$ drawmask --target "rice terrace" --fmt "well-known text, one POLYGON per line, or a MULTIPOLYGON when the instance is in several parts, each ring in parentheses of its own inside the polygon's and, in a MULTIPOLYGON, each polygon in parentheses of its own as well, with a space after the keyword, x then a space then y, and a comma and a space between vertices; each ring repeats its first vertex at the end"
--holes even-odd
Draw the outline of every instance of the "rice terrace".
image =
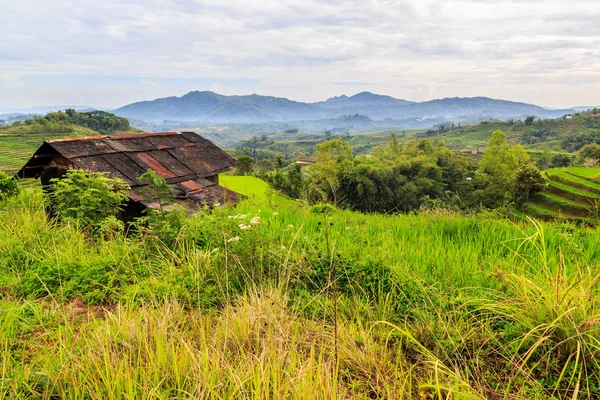
POLYGON ((0 20, 0 399, 156 400, 161 399, 270 400, 289 399, 600 400, 600 54, 600 4, 593 0, 480 2, 453 0, 338 2, 216 2, 208 0, 82 2, 28 0, 4 4, 0 20))

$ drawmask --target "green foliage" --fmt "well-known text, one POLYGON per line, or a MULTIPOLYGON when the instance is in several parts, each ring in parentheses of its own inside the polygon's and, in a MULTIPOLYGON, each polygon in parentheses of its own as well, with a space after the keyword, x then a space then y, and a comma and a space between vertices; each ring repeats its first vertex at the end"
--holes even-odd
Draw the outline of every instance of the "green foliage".
POLYGON ((50 133, 73 133, 75 130, 73 125, 88 128, 100 133, 113 133, 117 131, 126 131, 131 129, 128 119, 103 111, 97 110, 86 112, 79 112, 73 109, 67 109, 63 111, 50 112, 44 116, 34 116, 24 121, 20 126, 26 126, 29 133, 39 133, 43 132, 50 133))
POLYGON ((538 168, 529 163, 526 163, 519 167, 515 173, 516 189, 516 200, 521 204, 527 201, 532 194, 545 190, 547 186, 546 180, 538 168))
POLYGON ((110 178, 104 173, 93 172, 82 170, 68 170, 64 178, 53 179, 49 190, 50 200, 53 212, 61 219, 72 220, 85 226, 96 228, 106 219, 117 215, 128 196, 129 186, 119 178, 110 178))
POLYGON ((354 165, 352 149, 350 145, 340 139, 333 139, 317 145, 317 162, 307 168, 307 173, 311 188, 317 192, 322 201, 329 201, 336 206, 341 200, 339 193, 343 178, 352 171, 354 165))
POLYGON ((600 162, 600 144, 592 143, 593 144, 588 144, 582 147, 578 152, 578 156, 584 160, 589 160, 592 165, 598 165, 600 162))
POLYGON ((70 262, 57 264, 51 260, 34 263, 26 272, 17 288, 28 298, 39 298, 49 296, 61 301, 68 301, 77 296, 81 296, 84 302, 90 304, 99 304, 111 302, 118 298, 120 286, 128 281, 127 275, 115 265, 98 260, 88 264, 80 262, 70 262))
POLYGON ((164 214, 166 211, 166 207, 173 203, 174 196, 172 193, 173 187, 166 183, 166 182, 162 177, 158 176, 154 170, 149 169, 139 177, 138 180, 142 185, 148 185, 141 191, 146 195, 145 200, 156 204, 157 208, 150 207, 149 210, 153 210, 160 215, 164 214))
POLYGON ((443 143, 434 142, 430 139, 400 143, 392 138, 388 145, 376 148, 373 155, 356 157, 354 169, 342 179, 341 199, 344 206, 366 212, 406 212, 418 209, 425 199, 441 199, 452 205, 465 206, 469 201, 472 184, 467 178, 472 174, 474 167, 468 160, 447 150, 443 143))
POLYGON ((254 163, 251 157, 247 156, 241 156, 237 158, 237 164, 235 168, 236 174, 241 176, 248 175, 252 174, 252 173, 254 169, 254 163))
POLYGON ((571 165, 573 158, 574 157, 564 154, 557 154, 552 157, 551 168, 567 167, 571 165))
POLYGON ((310 208, 311 212, 315 214, 330 214, 334 213, 337 209, 333 206, 331 204, 323 203, 319 203, 321 204, 316 204, 310 208))
POLYGON ((479 165, 479 170, 476 176, 476 189, 474 196, 477 202, 489 208, 496 208, 513 203, 521 204, 528 199, 530 194, 543 190, 545 181, 540 171, 531 162, 529 156, 520 145, 516 145, 511 148, 506 139, 505 134, 501 131, 494 131, 479 165))
POLYGON ((3 201, 7 199, 15 196, 19 194, 20 190, 19 186, 16 180, 13 179, 8 175, 0 171, 0 201, 3 201))
MULTIPOLYGON (((104 220, 109 235, 101 239, 83 234, 75 225, 47 222, 40 188, 24 190, 16 200, 0 204, 0 356, 5 366, 0 395, 9 398, 86 398, 92 392, 103 398, 144 398, 151 388, 156 397, 241 397, 256 398, 332 397, 335 389, 350 398, 598 398, 599 360, 599 231, 569 224, 504 221, 491 212, 483 216, 362 214, 321 204, 314 207, 274 195, 182 217, 174 241, 149 241, 148 232, 128 235, 113 227, 114 220, 104 220)), ((253 186, 257 178, 233 176, 231 182, 253 186)), ((436 152, 421 143, 420 155, 436 152)))
POLYGON ((145 200, 150 204, 146 211, 146 215, 135 222, 139 229, 138 230, 159 239, 164 243, 170 245, 174 243, 181 227, 185 216, 185 212, 183 208, 175 203, 174 188, 165 181, 162 177, 158 176, 154 170, 149 169, 137 179, 139 182, 147 186, 141 191, 146 195, 145 200))

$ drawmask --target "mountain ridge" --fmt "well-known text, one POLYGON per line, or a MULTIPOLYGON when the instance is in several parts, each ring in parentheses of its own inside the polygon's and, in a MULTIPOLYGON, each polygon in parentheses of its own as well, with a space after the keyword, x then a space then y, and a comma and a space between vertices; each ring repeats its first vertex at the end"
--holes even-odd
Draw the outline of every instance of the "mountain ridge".
POLYGON ((555 118, 578 111, 572 108, 555 110, 527 103, 483 97, 450 97, 420 102, 415 102, 369 92, 361 92, 351 96, 344 95, 330 98, 324 101, 310 103, 295 101, 282 97, 258 95, 234 95, 228 96, 209 91, 191 91, 180 97, 173 96, 131 103, 113 111, 117 115, 142 121, 157 122, 168 120, 225 123, 255 123, 281 121, 315 120, 337 118, 346 115, 362 114, 376 121, 391 119, 399 120, 415 118, 430 119, 445 119, 455 122, 472 122, 484 119, 522 119, 529 115, 534 115, 540 118, 555 118))

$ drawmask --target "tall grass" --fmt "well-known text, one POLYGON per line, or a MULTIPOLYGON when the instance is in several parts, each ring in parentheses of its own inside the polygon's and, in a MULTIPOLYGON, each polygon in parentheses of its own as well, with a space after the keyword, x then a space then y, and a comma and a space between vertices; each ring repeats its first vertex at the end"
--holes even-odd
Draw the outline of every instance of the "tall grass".
POLYGON ((342 210, 316 215, 306 205, 268 194, 264 200, 247 202, 183 218, 174 235, 118 234, 108 240, 92 237, 71 225, 47 222, 39 190, 29 189, 0 209, 0 396, 12 398, 211 398, 220 399, 341 398, 594 398, 598 396, 598 281, 600 253, 597 230, 533 221, 516 223, 491 216, 421 215, 365 215, 342 210), (241 230, 256 215, 261 223, 241 230))

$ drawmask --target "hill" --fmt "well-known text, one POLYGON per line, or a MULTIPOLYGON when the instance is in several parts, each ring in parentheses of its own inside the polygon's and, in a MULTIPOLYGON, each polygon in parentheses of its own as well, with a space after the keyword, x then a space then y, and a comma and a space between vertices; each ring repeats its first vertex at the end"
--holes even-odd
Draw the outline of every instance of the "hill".
POLYGON ((598 315, 599 231, 555 222, 511 222, 490 214, 483 217, 436 213, 417 215, 372 215, 291 201, 267 191, 264 182, 241 176, 224 183, 243 190, 254 198, 189 215, 171 212, 161 216, 161 224, 145 221, 140 231, 103 230, 96 233, 72 223, 48 220, 41 188, 25 189, 19 197, 0 203, 0 358, 3 362, 1 398, 125 398, 156 399, 180 397, 265 399, 312 398, 500 399, 599 398, 598 315))
POLYGON ((523 207, 525 212, 537 218, 563 220, 585 223, 596 226, 600 218, 600 168, 582 168, 556 168, 546 171, 545 175, 548 180, 548 190, 538 193, 528 202, 523 207))
POLYGON ((430 126, 440 119, 458 122, 471 122, 489 119, 525 118, 529 114, 544 118, 556 118, 575 111, 570 109, 564 110, 552 110, 529 104, 481 97, 467 98, 450 98, 421 102, 413 102, 375 94, 368 92, 363 92, 350 97, 345 96, 335 97, 322 102, 306 103, 276 97, 255 95, 243 96, 226 96, 207 91, 192 91, 181 97, 170 97, 130 104, 114 110, 115 114, 132 119, 150 122, 161 122, 165 120, 195 122, 221 122, 250 123, 276 121, 318 120, 336 118, 341 116, 359 114, 378 121, 395 120, 396 126, 402 126, 402 120, 419 119, 422 127, 430 126))
POLYGON ((468 126, 458 126, 450 124, 440 125, 434 129, 430 129, 416 136, 420 137, 430 137, 443 138, 448 146, 454 149, 484 148, 492 133, 497 130, 501 130, 506 134, 508 141, 512 144, 518 143, 531 150, 576 151, 586 144, 600 141, 600 109, 593 109, 579 113, 575 113, 556 119, 538 119, 526 122, 514 120, 510 120, 506 122, 496 121, 488 121, 468 126))
POLYGON ((71 109, 64 112, 53 112, 43 116, 34 116, 22 122, 19 121, 10 126, 0 127, 0 171, 10 173, 17 172, 45 140, 52 140, 73 137, 93 136, 101 134, 140 132, 134 128, 131 128, 128 121, 124 118, 102 111, 94 111, 81 113, 71 109))
POLYGON ((249 96, 226 96, 207 91, 202 92, 194 91, 180 97, 171 97, 130 104, 115 110, 115 114, 130 118, 146 121, 159 121, 168 120, 191 121, 238 122, 274 121, 283 120, 300 120, 319 115, 320 109, 316 106, 309 104, 291 101, 287 99, 274 97, 253 95, 249 96))

